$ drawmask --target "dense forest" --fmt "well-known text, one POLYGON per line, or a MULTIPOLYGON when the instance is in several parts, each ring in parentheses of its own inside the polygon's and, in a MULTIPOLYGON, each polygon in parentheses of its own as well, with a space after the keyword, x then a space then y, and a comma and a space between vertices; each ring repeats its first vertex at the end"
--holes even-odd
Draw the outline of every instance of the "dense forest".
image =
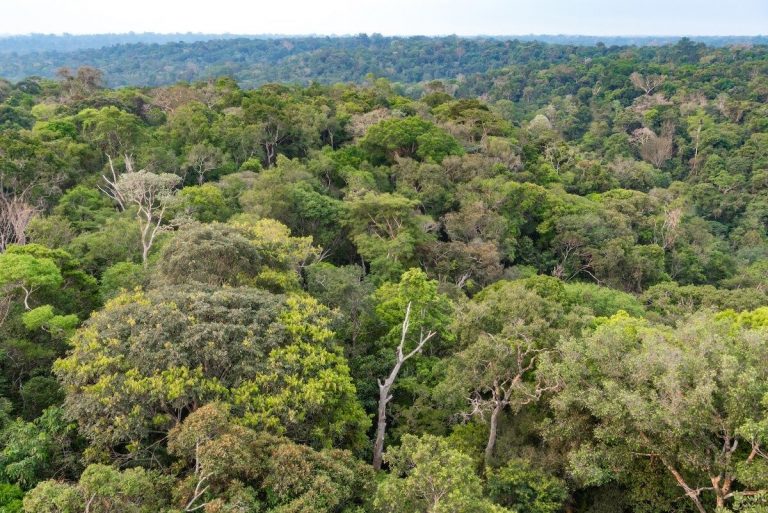
MULTIPOLYGON (((0 513, 433 513, 768 512, 768 46, 716 48, 687 40, 661 47, 564 46, 496 41, 416 38, 399 41, 373 38, 281 58, 282 41, 259 41, 275 59, 257 68, 243 56, 241 69, 201 68, 200 73, 235 75, 159 87, 107 88, 103 79, 148 83, 179 78, 162 46, 145 46, 140 68, 124 59, 131 47, 108 48, 98 66, 58 70, 57 77, 0 82, 0 513), (301 82, 314 76, 318 83, 247 86, 269 80, 301 82), (387 54, 401 64, 388 72, 387 54)), ((257 42, 205 42, 189 59, 221 59, 218 53, 257 42)))
MULTIPOLYGON (((96 34, 80 35, 64 34, 60 35, 48 34, 37 34, 0 36, 0 54, 5 53, 23 54, 54 51, 59 52, 71 52, 86 49, 95 49, 109 46, 141 43, 146 44, 159 44, 185 42, 206 41, 218 39, 230 39, 244 37, 230 34, 171 33, 173 34, 151 33, 138 33, 133 32, 117 34, 96 34)), ((735 44, 750 42, 758 43, 760 39, 725 38, 724 41, 735 44)), ((257 36, 263 38, 274 37, 269 35, 257 36)), ((715 44, 708 40, 704 40, 709 44, 715 44)))
MULTIPOLYGON (((298 36, 277 34, 240 35, 236 34, 178 33, 129 32, 129 33, 97 34, 50 34, 0 35, 0 53, 10 53, 25 54, 51 51, 60 52, 69 52, 86 49, 97 49, 110 46, 132 44, 157 44, 205 41, 224 39, 277 39, 281 40, 302 39, 298 36)), ((625 46, 636 45, 641 46, 675 44, 680 38, 676 36, 606 36, 529 34, 531 35, 468 37, 463 35, 463 39, 488 39, 534 41, 556 44, 577 45, 594 45, 600 43, 608 45, 625 46)), ((693 41, 713 46, 724 46, 768 43, 768 36, 690 36, 693 41)), ((352 36, 314 36, 315 39, 333 39, 342 40, 352 36)), ((303 37, 313 37, 309 34, 303 37)))
MULTIPOLYGON (((653 37, 519 36, 513 39, 502 37, 385 37, 379 34, 338 37, 284 37, 267 35, 256 38, 225 36, 208 37, 192 34, 167 35, 130 34, 110 36, 22 36, 0 39, 0 76, 17 82, 33 75, 53 79, 60 68, 94 67, 102 71, 105 84, 113 87, 173 85, 177 82, 215 79, 225 75, 236 79, 240 87, 251 88, 274 82, 308 85, 312 83, 358 82, 368 74, 398 82, 413 83, 485 73, 490 69, 521 66, 526 72, 537 72, 557 64, 571 65, 584 59, 613 58, 621 62, 624 51, 639 52, 638 58, 645 61, 664 62, 675 58, 669 54, 674 45, 658 45, 674 38, 653 37)), ((768 37, 715 37, 711 36, 685 40, 697 44, 701 53, 705 44, 721 47, 733 47, 736 54, 755 45, 768 45, 768 37)), ((731 55, 730 50, 723 50, 721 55, 731 55)))

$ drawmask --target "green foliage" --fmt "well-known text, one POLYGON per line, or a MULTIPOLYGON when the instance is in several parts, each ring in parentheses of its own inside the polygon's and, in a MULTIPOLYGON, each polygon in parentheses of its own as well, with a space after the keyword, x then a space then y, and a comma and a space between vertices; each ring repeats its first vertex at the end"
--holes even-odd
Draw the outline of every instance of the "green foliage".
POLYGON ((81 260, 84 268, 89 272, 97 276, 101 275, 105 270, 115 264, 125 261, 140 261, 141 257, 140 231, 134 219, 124 216, 120 216, 108 220, 99 230, 77 236, 68 246, 68 250, 75 256, 81 260))
POLYGON ((116 156, 122 155, 131 151, 139 141, 142 135, 141 124, 139 118, 114 106, 109 106, 100 109, 88 108, 81 111, 76 117, 76 122, 88 141, 106 154, 116 156))
POLYGON ((499 504, 521 513, 555 513, 561 510, 567 497, 567 489, 564 481, 533 467, 524 460, 510 460, 506 465, 498 469, 488 469, 486 479, 486 488, 490 499, 499 504))
POLYGON ((72 353, 54 365, 67 393, 66 409, 70 417, 78 421, 81 432, 100 448, 131 442, 130 452, 153 440, 153 433, 171 428, 185 411, 209 400, 233 400, 249 420, 273 431, 291 434, 322 447, 333 441, 355 447, 368 423, 357 402, 344 359, 333 351, 333 333, 327 328, 329 311, 310 299, 288 298, 249 288, 202 289, 171 287, 146 293, 134 292, 116 297, 71 338, 72 353), (162 333, 163 342, 158 344, 156 337, 162 333))
POLYGON ((439 162, 446 156, 461 154, 463 150, 455 139, 445 132, 432 124, 418 117, 413 116, 400 119, 385 120, 369 128, 360 145, 375 159, 393 161, 397 158, 417 156, 424 160, 433 160, 439 162))
POLYGON ((14 483, 26 489, 33 487, 37 482, 57 475, 70 476, 79 470, 79 463, 75 451, 77 440, 74 426, 64 420, 62 411, 58 408, 54 407, 46 410, 32 422, 27 422, 20 419, 8 422, 0 433, 0 474, 4 481, 14 483))
POLYGON ((483 498, 481 481, 474 471, 472 459, 465 454, 451 447, 447 440, 429 435, 425 435, 420 438, 410 435, 403 436, 401 447, 390 449, 385 455, 385 460, 390 466, 391 472, 380 483, 374 502, 375 511, 413 513, 425 511, 452 513, 464 512, 471 513, 477 512, 502 513, 510 511, 483 498))
POLYGON ((590 308, 596 316, 610 316, 620 311, 624 311, 634 316, 639 317, 643 315, 644 311, 644 307, 640 300, 633 295, 623 292, 589 283, 570 283, 565 285, 565 293, 568 303, 575 305, 581 305, 590 308))
POLYGON ((261 269, 264 258, 257 249, 244 235, 243 231, 227 225, 214 223, 210 224, 194 224, 179 231, 161 251, 156 268, 156 282, 167 284, 201 283, 216 286, 228 285, 235 286, 252 282, 261 269))
POLYGON ((419 223, 422 219, 414 210, 417 203, 398 194, 366 192, 363 196, 353 199, 349 205, 348 217, 346 223, 350 230, 352 240, 361 256, 371 263, 372 273, 383 279, 394 280, 411 265, 415 263, 415 252, 417 244, 431 237, 420 229, 419 223))
POLYGON ((112 298, 122 292, 133 290, 146 284, 147 280, 147 271, 142 265, 131 262, 119 262, 106 269, 101 277, 100 290, 102 297, 107 300, 112 298))
POLYGON ((244 422, 248 425, 286 435, 293 440, 302 440, 316 447, 332 448, 336 445, 360 450, 365 444, 364 433, 370 425, 370 421, 357 400, 355 388, 344 356, 316 344, 329 342, 334 335, 327 327, 328 321, 321 306, 312 299, 292 297, 287 300, 288 309, 281 318, 293 339, 291 344, 271 351, 261 374, 233 390, 235 404, 245 408, 244 422))
POLYGON ((24 512, 74 513, 86 509, 95 513, 153 513, 165 509, 169 504, 169 478, 139 467, 120 471, 108 465, 93 464, 86 467, 77 484, 72 485, 51 481, 46 481, 40 484, 24 498, 24 512))
POLYGON ((55 315, 51 305, 46 305, 36 308, 24 313, 22 317, 22 321, 27 329, 32 330, 43 328, 56 331, 67 334, 74 330, 79 324, 79 320, 77 316, 73 314, 64 316, 60 315, 55 315))
MULTIPOLYGON (((573 408, 585 408, 596 421, 588 439, 571 453, 570 465, 575 476, 587 483, 614 478, 623 471, 630 471, 625 462, 645 458, 649 452, 660 459, 668 471, 668 479, 684 488, 691 482, 708 482, 720 473, 728 488, 743 480, 743 486, 762 488, 768 484, 764 481, 763 464, 748 457, 751 449, 762 441, 765 410, 760 404, 766 393, 762 362, 767 349, 764 330, 713 320, 710 314, 698 314, 674 329, 653 326, 646 321, 618 314, 597 328, 593 335, 568 341, 563 345, 564 359, 553 371, 567 386, 556 402, 556 411, 563 416, 573 408), (727 457, 710 460, 711 452, 725 444, 727 457)), ((714 503, 715 494, 724 495, 717 481, 714 494, 688 495, 696 505, 714 503)))
MULTIPOLYGON (((246 513, 411 511, 426 512, 760 511, 765 509, 768 379, 765 375, 768 262, 768 84, 765 45, 707 46, 685 39, 670 45, 565 45, 483 38, 391 38, 363 35, 346 38, 234 39, 193 44, 113 46, 89 52, 89 61, 104 59, 109 79, 175 86, 105 89, 98 69, 62 70, 58 79, 0 80, 0 477, 0 506, 19 510, 22 490, 27 511, 87 511, 246 513), (369 464, 371 424, 383 399, 389 454, 385 470, 374 476, 369 464), (392 371, 398 345, 408 354, 428 332, 437 332, 399 371, 391 390, 376 385, 392 371)), ((35 65, 42 75, 82 54, 4 55, 0 47, 0 70, 35 65)))
POLYGON ((38 258, 32 255, 7 252, 0 255, 0 286, 9 291, 23 291, 23 300, 26 307, 30 308, 28 304, 30 295, 38 288, 47 287, 57 287, 64 281, 60 270, 53 260, 49 258, 38 258))
POLYGON ((5 483, 0 483, 0 513, 21 513, 22 509, 22 501, 24 494, 22 490, 16 485, 5 483))
POLYGON ((386 343, 393 347, 400 341, 401 327, 404 320, 408 303, 411 307, 410 327, 407 342, 413 343, 414 339, 418 339, 420 333, 427 331, 435 331, 440 333, 444 341, 449 342, 452 338, 450 333, 444 333, 443 328, 449 323, 452 310, 452 306, 448 297, 438 291, 438 283, 434 280, 430 280, 424 272, 418 269, 411 269, 403 273, 398 283, 386 283, 375 291, 374 296, 376 303, 375 311, 379 319, 388 329, 385 339, 386 343))
POLYGON ((203 223, 208 223, 216 221, 223 222, 227 220, 232 213, 221 189, 211 184, 203 184, 205 185, 186 187, 180 192, 178 205, 174 205, 175 216, 187 216, 203 223))
POLYGON ((79 185, 66 192, 59 200, 53 212, 57 215, 67 220, 76 233, 94 231, 104 224, 107 218, 114 214, 115 210, 108 198, 102 193, 94 188, 79 185))
POLYGON ((323 450, 319 451, 247 428, 233 422, 227 407, 221 404, 213 403, 199 408, 169 433, 169 450, 187 465, 189 475, 177 483, 175 494, 187 504, 195 495, 196 485, 201 475, 211 475, 208 493, 191 501, 192 507, 206 505, 226 508, 238 506, 258 509, 265 506, 274 512, 302 512, 341 513, 364 511, 374 484, 372 469, 347 452, 338 450, 323 450), (243 493, 243 487, 251 493, 243 493))

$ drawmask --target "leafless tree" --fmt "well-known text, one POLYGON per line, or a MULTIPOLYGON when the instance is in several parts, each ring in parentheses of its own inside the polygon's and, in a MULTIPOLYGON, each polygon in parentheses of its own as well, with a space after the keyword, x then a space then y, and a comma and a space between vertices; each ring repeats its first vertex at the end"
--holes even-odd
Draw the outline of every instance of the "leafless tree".
POLYGON ((394 117, 394 116, 390 110, 383 108, 379 108, 363 114, 356 114, 351 116, 348 124, 347 129, 352 136, 356 138, 362 138, 370 127, 384 120, 394 117))
POLYGON ((3 325, 10 311, 12 302, 12 296, 6 291, 0 290, 0 327, 3 325))
POLYGON ((703 123, 700 121, 697 127, 695 135, 695 145, 694 156, 691 162, 691 174, 695 176, 697 172, 698 163, 699 157, 699 153, 701 133, 703 123))
POLYGON ((641 128, 634 131, 632 139, 639 147, 640 153, 643 159, 659 168, 672 157, 674 149, 674 142, 673 138, 674 128, 671 124, 665 124, 660 135, 647 128, 641 128))
POLYGON ((379 395, 377 427, 373 453, 373 466, 375 470, 381 470, 383 459, 384 440, 387 425, 386 416, 386 411, 387 405, 392 398, 390 391, 404 363, 415 355, 421 352, 424 347, 429 340, 437 334, 434 331, 420 332, 418 341, 414 349, 405 354, 404 348, 406 339, 410 326, 411 303, 409 302, 407 306, 404 320, 402 325, 400 342, 396 350, 396 362, 388 376, 385 380, 378 379, 379 395))
POLYGON ((137 208, 136 216, 140 226, 142 247, 142 258, 146 267, 149 253, 157 235, 160 231, 165 212, 175 195, 175 189, 182 179, 177 175, 168 173, 156 174, 141 169, 141 171, 122 174, 110 185, 111 197, 125 208, 130 205, 137 208))
POLYGON ((29 223, 38 212, 39 208, 28 201, 29 192, 35 184, 30 184, 24 188, 17 187, 12 184, 5 184, 4 175, 0 172, 0 253, 11 243, 26 244, 26 229, 29 223))
MULTIPOLYGON (((117 205, 120 211, 124 211, 126 207, 126 201, 117 186, 121 173, 116 170, 111 156, 107 154, 108 163, 110 171, 110 176, 102 175, 102 179, 106 182, 102 185, 98 185, 99 190, 112 199, 117 205)), ((133 173, 133 161, 131 155, 125 153, 124 158, 126 173, 133 173)))
POLYGON ((655 230, 655 242, 665 250, 670 249, 676 242, 680 235, 680 224, 683 214, 683 209, 679 207, 674 208, 665 208, 663 219, 656 223, 655 230))
POLYGON ((215 169, 221 164, 223 157, 221 150, 209 144, 202 143, 196 144, 190 148, 187 154, 185 162, 187 166, 193 169, 197 177, 198 185, 203 185, 206 174, 215 169))
POLYGON ((64 67, 56 71, 61 83, 62 98, 66 101, 70 101, 82 99, 102 87, 103 74, 99 69, 88 66, 84 66, 77 69, 75 75, 70 68, 64 67))
POLYGON ((184 512, 191 512, 203 509, 209 502, 201 502, 197 504, 199 500, 203 497, 211 485, 206 482, 213 476, 214 472, 205 472, 201 463, 200 452, 200 448, 201 442, 198 440, 195 447, 195 472, 196 484, 192 496, 185 506, 184 512))
POLYGON ((630 80, 635 87, 642 90, 647 95, 651 95, 657 88, 663 84, 666 78, 664 75, 643 75, 637 72, 633 72, 630 76, 630 80))
POLYGON ((746 110, 743 103, 729 98, 727 94, 724 93, 719 95, 716 100, 716 106, 722 115, 734 123, 738 123, 742 121, 746 110))

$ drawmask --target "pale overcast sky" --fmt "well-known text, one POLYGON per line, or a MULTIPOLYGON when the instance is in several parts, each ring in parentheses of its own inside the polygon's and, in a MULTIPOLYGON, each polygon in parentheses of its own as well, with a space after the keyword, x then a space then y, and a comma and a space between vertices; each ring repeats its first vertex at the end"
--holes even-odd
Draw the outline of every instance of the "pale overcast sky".
POLYGON ((187 32, 254 34, 270 33, 291 34, 349 34, 378 32, 386 35, 405 34, 513 35, 520 34, 657 35, 758 35, 768 33, 768 0, 375 0, 12 0, 0 0, 0 34, 55 33, 187 32))

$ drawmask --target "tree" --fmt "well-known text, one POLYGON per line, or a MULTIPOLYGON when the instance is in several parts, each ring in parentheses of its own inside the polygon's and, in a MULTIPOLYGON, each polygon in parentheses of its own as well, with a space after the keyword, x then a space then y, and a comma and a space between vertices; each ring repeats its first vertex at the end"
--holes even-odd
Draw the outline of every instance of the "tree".
POLYGON ((161 227, 166 210, 171 203, 175 195, 175 189, 179 184, 181 180, 179 176, 167 173, 157 174, 142 170, 137 172, 129 172, 120 175, 114 184, 113 192, 120 197, 126 207, 130 205, 137 209, 136 214, 141 232, 142 256, 142 261, 146 267, 149 252, 161 227))
POLYGON ((654 75, 652 74, 644 75, 634 71, 630 76, 630 80, 635 87, 642 90, 646 95, 650 95, 660 86, 664 83, 666 77, 662 75, 654 75))
POLYGON ((382 513, 504 513, 511 511, 495 504, 483 497, 481 480, 475 473, 472 459, 452 446, 448 440, 430 435, 424 435, 420 438, 413 435, 404 435, 400 447, 388 450, 386 460, 392 470, 380 483, 374 501, 375 510, 382 513))
POLYGON ((88 108, 79 112, 75 118, 81 128, 83 136, 92 144, 99 148, 103 155, 120 155, 132 152, 143 136, 143 132, 140 119, 133 115, 114 106, 108 106, 100 109, 88 108))
POLYGON ((183 218, 188 217, 203 223, 220 222, 225 222, 232 214, 232 209, 230 204, 220 188, 212 184, 206 184, 198 186, 188 186, 183 188, 178 194, 178 200, 171 210, 171 215, 175 218, 183 218))
POLYGON ((216 113, 208 106, 197 99, 193 99, 174 107, 168 116, 167 129, 171 145, 179 154, 183 148, 199 144, 203 144, 211 139, 213 125, 217 119, 216 113))
POLYGON ((71 69, 66 67, 60 68, 56 73, 60 79, 61 91, 65 101, 68 102, 79 101, 89 96, 102 87, 102 83, 103 73, 98 69, 87 66, 82 66, 77 69, 74 75, 71 69))
POLYGON ((259 507, 266 502, 276 511, 335 513, 355 511, 367 503, 374 483, 373 473, 369 466, 356 459, 348 451, 334 450, 316 451, 308 447, 292 443, 288 440, 245 427, 235 421, 228 407, 220 403, 211 403, 199 408, 169 433, 169 451, 185 465, 182 469, 186 474, 177 482, 175 494, 185 511, 220 508, 232 507, 236 511, 247 511, 259 507))
POLYGON ((566 322, 567 314, 561 303, 565 303, 565 291, 561 281, 547 277, 536 277, 525 281, 511 282, 497 282, 479 293, 458 311, 453 328, 463 349, 449 359, 443 381, 436 392, 450 402, 457 401, 465 419, 475 416, 488 420, 489 429, 485 450, 486 465, 491 463, 496 441, 500 416, 507 407, 515 414, 525 405, 538 401, 543 392, 556 389, 558 383, 545 383, 536 370, 538 361, 553 348, 566 322))
POLYGON ((2 175, 0 175, 0 253, 11 243, 26 244, 26 231, 27 227, 39 210, 25 201, 23 195, 19 196, 12 196, 2 191, 2 175))
POLYGON ((721 510, 737 501, 748 501, 767 492, 768 486, 763 470, 766 460, 761 448, 765 443, 766 412, 763 402, 768 391, 764 361, 768 354, 765 308, 752 312, 714 316, 706 312, 694 316, 675 329, 659 326, 620 313, 607 320, 590 335, 569 339, 561 346, 562 362, 547 369, 566 385, 554 403, 559 416, 580 408, 592 417, 591 439, 574 450, 569 457, 572 472, 586 484, 598 484, 614 478, 622 471, 628 472, 631 460, 642 459, 658 462, 699 512, 721 510))
POLYGON ((251 216, 242 215, 231 219, 230 224, 240 231, 251 243, 259 256, 260 268, 252 283, 261 287, 277 292, 298 290, 300 274, 306 266, 320 259, 322 250, 312 245, 312 237, 295 237, 291 235, 291 230, 280 222, 270 219, 255 219, 251 216))
POLYGON ((424 160, 433 160, 439 163, 446 155, 457 155, 462 154, 463 150, 456 140, 444 131, 431 123, 418 117, 412 116, 401 119, 386 119, 370 127, 361 142, 362 147, 372 155, 375 159, 392 162, 401 157, 418 157, 424 160))
POLYGON ((165 287, 145 293, 133 292, 116 297, 97 313, 71 338, 72 349, 67 357, 57 361, 54 368, 66 392, 65 408, 70 419, 77 420, 81 431, 99 451, 111 449, 131 457, 146 449, 158 449, 154 443, 196 408, 210 401, 233 401, 246 421, 275 432, 294 434, 299 440, 321 446, 332 442, 356 448, 367 425, 343 358, 338 354, 330 327, 331 313, 313 300, 281 296, 254 288, 165 287))
POLYGON ((323 347, 330 343, 335 334, 328 328, 327 310, 312 298, 288 298, 289 311, 281 317, 291 335, 292 342, 284 347, 273 349, 270 353, 263 371, 256 377, 233 390, 235 403, 245 408, 244 422, 253 427, 265 428, 319 448, 345 447, 359 450, 366 442, 363 434, 369 428, 370 422, 358 401, 346 360, 339 352, 323 347))
POLYGON ((23 291, 23 302, 26 309, 31 311, 30 297, 38 289, 44 287, 58 287, 63 281, 61 271, 53 260, 46 258, 38 258, 32 255, 5 252, 0 255, 0 288, 7 294, 19 290, 23 291))
POLYGON ((374 443, 373 464, 375 470, 380 470, 382 465, 383 457, 384 440, 386 429, 386 409, 387 405, 392 398, 390 391, 398 375, 403 364, 415 355, 421 352, 425 345, 436 333, 435 331, 420 332, 418 340, 414 348, 407 353, 403 352, 410 325, 411 303, 409 302, 406 308, 405 316, 401 330, 401 340, 396 349, 396 358, 395 363, 386 379, 382 380, 378 379, 379 395, 379 404, 377 412, 377 429, 374 443))
POLYGON ((264 151, 266 167, 270 167, 276 163, 280 151, 290 157, 306 155, 309 148, 317 146, 320 132, 319 128, 325 117, 322 111, 312 104, 303 100, 297 92, 288 87, 277 84, 265 86, 251 92, 243 101, 244 120, 255 128, 254 134, 264 151))
POLYGON ((489 433, 485 451, 486 466, 491 463, 496 442, 499 416, 504 409, 510 408, 514 414, 527 404, 538 401, 544 391, 557 388, 557 384, 546 386, 540 378, 533 377, 538 356, 544 349, 539 347, 536 341, 514 332, 514 328, 500 336, 485 334, 453 358, 446 376, 447 386, 454 386, 469 394, 470 409, 465 416, 478 416, 484 419, 489 414, 489 433))
POLYGON ((359 266, 353 265, 338 267, 326 262, 320 262, 306 267, 306 287, 309 294, 316 298, 323 304, 338 311, 343 320, 343 326, 337 330, 342 340, 349 341, 346 348, 348 355, 358 356, 361 351, 360 343, 373 329, 369 326, 373 313, 374 304, 371 297, 374 288, 371 282, 366 277, 363 269, 359 266))
POLYGON ((496 469, 486 468, 486 486, 487 494, 494 502, 521 513, 555 513, 563 510, 563 505, 567 498, 567 490, 565 482, 535 467, 524 460, 514 459, 506 463, 503 467, 496 469))
POLYGON ((152 513, 163 510, 170 505, 170 478, 155 471, 148 471, 140 467, 120 471, 110 466, 99 464, 88 465, 78 483, 73 485, 52 481, 47 481, 40 484, 24 498, 24 512, 74 513, 84 511, 88 513, 152 513))
POLYGON ((123 214, 108 219, 97 231, 83 233, 74 238, 68 246, 68 250, 80 260, 84 269, 90 273, 97 276, 102 274, 107 268, 121 262, 141 262, 142 247, 140 226, 135 219, 123 214))
POLYGON ((218 223, 194 224, 181 228, 162 249, 155 268, 154 282, 158 285, 175 285, 196 283, 219 287, 226 285, 237 286, 252 283, 265 264, 266 259, 244 235, 243 231, 231 226, 218 223))
POLYGON ((205 180, 206 174, 220 166, 223 162, 224 158, 222 151, 218 148, 208 143, 196 143, 187 150, 185 160, 185 165, 192 169, 196 175, 198 184, 202 186, 205 180))
POLYGON ((418 243, 429 238, 420 225, 427 220, 415 211, 417 202, 398 194, 368 192, 349 201, 348 218, 346 222, 360 255, 371 263, 371 270, 383 278, 395 279, 410 265, 414 263, 415 250, 418 243))
POLYGON ((63 412, 60 407, 50 407, 30 423, 20 419, 11 420, 6 417, 0 435, 0 476, 4 482, 14 483, 27 490, 33 487, 42 480, 55 478, 68 479, 78 476, 82 469, 80 458, 81 440, 73 425, 65 419, 63 412))
POLYGON ((444 242, 436 241, 426 245, 423 249, 426 260, 423 265, 431 274, 436 276, 441 283, 453 283, 456 287, 471 290, 490 284, 500 278, 503 270, 497 245, 490 242, 480 242, 466 243, 458 241, 444 242))
POLYGON ((20 513, 22 512, 24 492, 18 486, 10 484, 2 483, 0 486, 0 510, 4 513, 20 513))
POLYGON ((660 168, 672 157, 674 150, 674 127, 670 124, 665 124, 660 135, 647 128, 642 128, 638 129, 633 132, 633 140, 639 147, 640 154, 642 158, 656 167, 660 168))
POLYGON ((378 379, 379 396, 377 414, 377 426, 373 454, 373 468, 380 471, 382 465, 384 444, 387 425, 387 405, 393 398, 390 392, 405 362, 421 352, 427 343, 438 334, 436 330, 444 325, 450 306, 446 298, 437 293, 436 282, 428 280, 423 272, 415 268, 403 274, 399 284, 386 284, 376 292, 381 301, 377 307, 377 314, 387 325, 392 326, 385 337, 389 339, 397 338, 399 340, 395 349, 395 362, 385 379, 378 379), (392 325, 402 318, 399 328, 392 325), (404 310, 395 310, 404 306, 404 310))
POLYGON ((105 223, 106 219, 115 214, 115 209, 109 200, 102 195, 94 188, 78 185, 65 193, 59 200, 53 212, 57 215, 69 221, 70 225, 78 233, 96 230, 105 223))

